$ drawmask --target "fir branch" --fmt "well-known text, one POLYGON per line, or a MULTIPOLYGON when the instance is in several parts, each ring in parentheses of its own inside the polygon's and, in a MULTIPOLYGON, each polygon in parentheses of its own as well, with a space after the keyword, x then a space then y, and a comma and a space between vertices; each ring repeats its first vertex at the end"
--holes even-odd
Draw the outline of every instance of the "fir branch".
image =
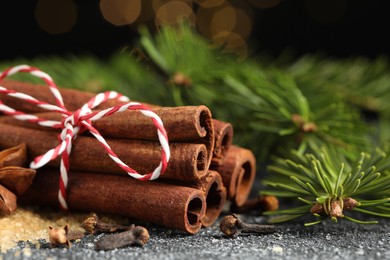
POLYGON ((229 120, 233 124, 239 145, 250 148, 259 156, 259 160, 264 160, 268 152, 286 144, 295 149, 303 143, 320 145, 324 143, 331 143, 351 151, 361 151, 368 146, 367 135, 369 131, 358 112, 346 104, 342 103, 340 99, 334 98, 334 94, 321 90, 312 95, 308 95, 304 87, 299 86, 294 78, 275 68, 264 69, 254 60, 247 59, 239 64, 233 56, 224 54, 218 49, 211 48, 209 42, 200 36, 185 23, 177 28, 163 27, 160 33, 154 36, 145 31, 141 31, 141 46, 150 59, 165 72, 172 87, 166 90, 172 94, 175 105, 190 105, 205 104, 213 110, 216 117, 222 120, 229 120), (244 137, 248 132, 265 137, 269 146, 262 145, 262 151, 254 145, 244 137), (192 84, 182 85, 174 80, 178 72, 192 84), (356 134, 350 135, 351 130, 356 134))
POLYGON ((343 218, 360 223, 366 223, 345 215, 344 212, 354 210, 373 215, 384 217, 390 217, 390 176, 381 175, 371 163, 378 163, 389 159, 382 151, 378 149, 370 154, 366 153, 360 153, 353 161, 337 152, 339 150, 332 147, 322 146, 320 147, 312 147, 312 152, 300 155, 295 151, 292 152, 293 158, 298 158, 297 163, 290 159, 274 158, 275 163, 269 165, 267 169, 271 173, 263 182, 264 186, 271 187, 264 192, 267 194, 276 194, 282 191, 287 191, 284 197, 288 197, 297 199, 306 204, 303 206, 271 212, 266 212, 265 215, 290 215, 291 213, 303 215, 311 213, 316 217, 320 219, 307 225, 319 223, 324 218, 329 217, 336 222, 338 218, 343 218))
POLYGON ((390 104, 388 101, 390 98, 390 75, 389 71, 390 65, 388 58, 383 56, 371 60, 361 57, 357 57, 340 60, 325 58, 319 55, 306 55, 292 62, 285 63, 282 67, 288 70, 302 87, 306 89, 305 93, 310 92, 314 95, 320 89, 336 94, 344 101, 349 103, 361 109, 376 112, 387 118, 390 116, 390 104), (322 87, 324 81, 326 88, 322 87))

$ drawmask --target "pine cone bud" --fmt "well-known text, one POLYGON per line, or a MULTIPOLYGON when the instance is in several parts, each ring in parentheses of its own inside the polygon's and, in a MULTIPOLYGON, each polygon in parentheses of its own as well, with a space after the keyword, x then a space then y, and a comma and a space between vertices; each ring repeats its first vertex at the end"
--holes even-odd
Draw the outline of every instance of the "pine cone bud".
POLYGON ((341 202, 338 200, 332 200, 331 203, 330 209, 329 213, 330 217, 334 217, 338 218, 340 217, 344 217, 343 212, 343 208, 341 206, 341 202))
POLYGON ((352 198, 348 197, 343 200, 344 205, 344 209, 348 210, 352 210, 353 209, 360 204, 359 203, 357 200, 356 200, 352 198))

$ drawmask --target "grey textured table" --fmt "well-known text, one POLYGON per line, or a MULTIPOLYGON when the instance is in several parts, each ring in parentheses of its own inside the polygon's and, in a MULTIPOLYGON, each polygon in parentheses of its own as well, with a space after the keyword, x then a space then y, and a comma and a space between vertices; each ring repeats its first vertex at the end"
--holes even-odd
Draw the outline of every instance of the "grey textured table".
MULTIPOLYGON (((328 260, 341 259, 390 259, 390 219, 358 215, 353 215, 357 218, 368 220, 374 219, 379 220, 379 224, 373 225, 361 225, 341 219, 338 223, 334 223, 329 220, 310 227, 304 227, 305 222, 313 221, 315 218, 302 219, 278 225, 278 231, 272 234, 260 235, 243 234, 234 238, 226 238, 219 229, 220 219, 228 213, 228 206, 224 211, 214 225, 203 229, 195 235, 189 235, 183 232, 163 228, 153 225, 138 223, 146 227, 150 233, 150 239, 144 247, 130 247, 106 251, 98 251, 94 249, 94 245, 103 235, 94 236, 90 235, 82 239, 80 243, 74 243, 70 249, 64 248, 51 248, 48 242, 42 241, 40 249, 35 249, 34 245, 24 242, 4 254, 0 254, 0 260, 13 259, 147 259, 251 259, 324 259, 328 260)), ((241 219, 249 223, 263 223, 266 219, 260 216, 245 214, 247 215, 238 215, 241 219)), ((258 174, 250 196, 255 197, 258 191, 263 189, 259 181, 264 174, 258 174)))
MULTIPOLYGON (((178 231, 161 228, 151 225, 147 227, 150 233, 150 241, 143 247, 130 247, 108 251, 96 251, 93 244, 104 235, 88 236, 78 243, 74 243, 70 249, 62 248, 51 248, 47 242, 43 241, 40 249, 36 249, 27 243, 19 243, 17 247, 0 256, 0 259, 106 259, 390 259, 390 219, 379 219, 380 223, 376 225, 360 225, 346 221, 333 222, 327 221, 315 226, 304 227, 302 221, 279 225, 279 231, 275 233, 266 235, 257 235, 243 234, 235 238, 227 238, 219 231, 219 220, 211 227, 203 229, 195 235, 188 235, 178 231)), ((238 215, 248 222, 262 222, 262 217, 238 215)))

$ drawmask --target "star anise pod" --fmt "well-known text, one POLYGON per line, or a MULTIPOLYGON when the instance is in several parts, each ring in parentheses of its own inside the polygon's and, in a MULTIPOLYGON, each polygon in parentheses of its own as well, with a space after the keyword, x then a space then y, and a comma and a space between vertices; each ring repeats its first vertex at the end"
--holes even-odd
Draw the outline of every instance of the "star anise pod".
POLYGON ((35 176, 36 171, 32 169, 23 167, 26 162, 27 158, 27 148, 25 144, 20 144, 20 145, 13 147, 0 151, 0 215, 7 215, 12 213, 17 207, 17 196, 22 194, 28 189, 32 182, 35 176))
POLYGON ((0 185, 0 216, 7 215, 11 214, 17 208, 17 204, 16 202, 17 198, 16 195, 4 187, 0 185))

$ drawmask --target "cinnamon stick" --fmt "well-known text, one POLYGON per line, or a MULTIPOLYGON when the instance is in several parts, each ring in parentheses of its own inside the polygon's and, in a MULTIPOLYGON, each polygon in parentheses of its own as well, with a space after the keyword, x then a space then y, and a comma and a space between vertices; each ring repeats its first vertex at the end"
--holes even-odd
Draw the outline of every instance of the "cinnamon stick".
MULTIPOLYGON (((100 213, 121 215, 135 219, 156 224, 164 227, 177 229, 192 234, 197 233, 201 227, 201 220, 205 213, 206 203, 204 192, 197 189, 152 181, 139 181, 127 176, 101 174, 93 172, 70 172, 69 177, 69 184, 67 202, 71 210, 90 211, 100 213)), ((43 168, 38 170, 32 186, 27 191, 20 199, 20 204, 29 205, 39 205, 56 207, 58 204, 57 194, 59 177, 58 170, 53 168, 43 168)))
MULTIPOLYGON (((203 144, 183 143, 170 143, 171 157, 166 172, 160 178, 188 181, 198 180, 207 173, 207 150, 203 144)), ((79 136, 73 142, 70 157, 70 167, 74 170, 84 170, 88 171, 121 174, 128 174, 116 164, 108 155, 101 145, 95 138, 86 136, 79 136)), ((120 159, 125 163, 142 174, 150 173, 155 169, 160 162, 161 154, 161 148, 158 142, 143 141, 114 138, 109 139, 105 138, 107 142, 120 159)), ((14 146, 21 143, 25 143, 28 148, 28 157, 30 161, 37 156, 42 154, 55 147, 59 144, 57 133, 3 124, 0 124, 0 148, 6 148, 14 146)), ((52 166, 59 166, 59 158, 49 163, 52 166)))
MULTIPOLYGON (((171 142, 203 143, 208 150, 206 167, 209 167, 213 156, 214 142, 214 129, 211 112, 206 106, 190 106, 168 107, 162 107, 151 105, 153 107, 152 111, 156 113, 162 120, 171 142)), ((138 111, 132 111, 128 110, 96 121, 93 124, 103 136, 118 138, 125 138, 145 140, 158 140, 155 127, 151 122, 150 118, 144 116, 138 111)), ((46 86, 14 81, 4 80, 0 84, 7 88, 33 96, 39 100, 55 104, 55 100, 48 87, 46 86)), ((36 115, 47 119, 61 121, 62 117, 60 114, 53 112, 48 112, 15 98, 0 94, 0 100, 5 104, 17 110, 21 110, 27 113, 34 113, 41 112, 36 115)), ((65 105, 70 112, 78 109, 96 95, 89 92, 60 88, 60 93, 62 94, 65 105)), ((0 118, 0 123, 22 126, 32 128, 51 129, 46 127, 40 127, 35 124, 4 116, 0 118)), ((112 100, 107 103, 101 104, 98 108, 103 108, 121 104, 121 102, 112 100)))
POLYGON ((226 157, 223 161, 222 165, 215 167, 210 167, 212 168, 220 173, 223 181, 224 186, 227 188, 227 198, 238 206, 243 205, 248 198, 253 185, 256 173, 256 163, 254 155, 250 150, 234 145, 229 148, 226 157))
MULTIPOLYGON (((55 99, 48 86, 41 84, 36 84, 32 83, 22 82, 11 80, 6 79, 0 81, 0 85, 8 89, 23 93, 32 96, 38 100, 52 104, 56 104, 55 99)), ((59 92, 61 93, 66 108, 71 111, 74 111, 78 109, 96 95, 95 93, 87 92, 74 89, 63 88, 59 88, 59 92)), ((6 94, 0 94, 0 100, 6 105, 12 107, 17 110, 28 112, 44 112, 46 111, 36 106, 19 99, 5 95, 6 94)), ((119 104, 118 101, 111 100, 104 103, 99 106, 101 108, 107 108, 119 104)))
POLYGON ((207 227, 212 225, 217 219, 221 213, 223 209, 226 202, 227 194, 226 189, 223 183, 221 175, 217 171, 208 170, 207 174, 200 179, 191 181, 192 182, 177 180, 156 180, 159 182, 182 186, 189 187, 201 190, 205 193, 206 203, 206 211, 204 216, 201 220, 203 227, 207 227))
POLYGON ((218 172, 209 170, 207 174, 200 180, 192 184, 188 184, 188 186, 203 190, 205 192, 206 204, 206 211, 204 216, 201 220, 203 227, 207 227, 212 225, 217 219, 221 213, 223 209, 224 205, 226 201, 226 188, 224 187, 221 175, 218 172))
POLYGON ((212 164, 217 166, 222 164, 222 162, 226 155, 228 150, 232 144, 233 140, 233 128, 231 124, 227 122, 222 121, 215 119, 213 119, 214 133, 214 148, 213 153, 212 164))
MULTIPOLYGON (((208 155, 207 168, 210 163, 213 155, 214 143, 214 128, 212 123, 211 112, 206 106, 183 106, 179 107, 163 107, 151 110, 162 119, 165 128, 168 134, 170 142, 202 143, 207 147, 208 155)), ((122 138, 144 140, 157 141, 158 137, 155 127, 149 118, 144 116, 138 111, 132 111, 128 110, 123 112, 114 114, 108 117, 93 122, 93 126, 105 137, 122 138)), ((19 120, 13 117, 3 115, 0 119, 0 123, 4 124, 8 124, 42 130, 59 130, 42 126, 37 124, 19 120)), ((36 116, 50 120, 61 121, 63 117, 59 114, 54 112, 44 112, 40 113, 35 113, 36 116)))

